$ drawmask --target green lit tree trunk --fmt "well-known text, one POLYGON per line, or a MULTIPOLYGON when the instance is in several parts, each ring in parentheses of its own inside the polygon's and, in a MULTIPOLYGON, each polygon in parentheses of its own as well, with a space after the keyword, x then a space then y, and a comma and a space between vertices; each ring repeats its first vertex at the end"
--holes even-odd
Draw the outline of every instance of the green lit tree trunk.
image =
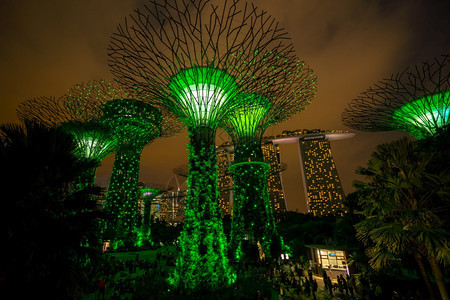
POLYGON ((175 271, 171 278, 172 284, 185 289, 194 290, 202 289, 213 290, 224 286, 232 282, 233 276, 228 264, 227 253, 227 244, 217 202, 218 194, 218 184, 217 163, 214 140, 215 131, 209 128, 203 127, 197 129, 190 129, 188 188, 186 203, 185 220, 183 230, 180 237, 180 247, 181 251, 178 256, 175 271))
POLYGON ((128 149, 117 151, 114 163, 109 186, 106 198, 105 209, 108 215, 107 227, 105 236, 111 240, 111 246, 113 250, 119 247, 134 247, 137 241, 137 231, 139 220, 138 202, 140 195, 140 191, 138 185, 141 149, 138 150, 128 149))
POLYGON ((151 199, 145 199, 144 202, 144 208, 143 219, 142 230, 143 234, 145 237, 149 237, 150 235, 150 221, 151 207, 153 198, 149 198, 151 199))
POLYGON ((151 208, 154 197, 155 196, 145 196, 143 200, 144 202, 144 208, 141 228, 141 232, 139 233, 137 245, 140 247, 142 246, 147 247, 152 245, 151 232, 151 208))
POLYGON ((231 248, 234 252, 234 259, 239 260, 241 255, 242 241, 246 238, 255 245, 259 242, 265 255, 269 257, 274 256, 278 256, 281 251, 282 243, 281 238, 277 232, 273 216, 268 190, 268 173, 270 166, 263 162, 264 158, 261 147, 261 143, 260 139, 251 138, 246 140, 241 140, 235 143, 235 152, 234 165, 231 169, 233 174, 234 187, 233 194, 233 214, 231 236, 231 248))
POLYGON ((269 165, 261 162, 243 162, 234 164, 231 168, 233 175, 234 184, 233 197, 233 212, 231 238, 231 248, 234 253, 234 259, 239 260, 241 255, 242 243, 246 238, 254 248, 259 243, 265 255, 269 257, 273 255, 277 255, 281 248, 281 242, 274 221, 269 197, 267 180, 269 165))

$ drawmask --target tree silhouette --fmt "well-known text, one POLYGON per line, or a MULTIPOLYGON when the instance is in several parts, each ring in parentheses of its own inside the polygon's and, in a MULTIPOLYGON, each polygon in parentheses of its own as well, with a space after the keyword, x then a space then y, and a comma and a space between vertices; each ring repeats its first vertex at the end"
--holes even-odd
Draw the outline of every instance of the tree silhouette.
POLYGON ((423 258, 429 262, 443 299, 448 299, 448 294, 439 263, 446 265, 450 260, 450 252, 448 247, 449 233, 444 227, 444 222, 439 216, 439 210, 449 205, 449 193, 447 187, 449 183, 449 169, 440 170, 439 174, 430 171, 433 154, 418 151, 417 143, 405 138, 391 143, 379 145, 369 161, 367 168, 358 168, 357 173, 366 176, 368 183, 358 183, 364 192, 364 197, 359 199, 364 210, 365 219, 356 225, 358 239, 371 246, 367 249, 370 259, 369 263, 373 268, 378 269, 386 267, 397 261, 399 255, 407 253, 414 255, 432 298, 433 292, 422 262, 423 258))
POLYGON ((2 177, 0 183, 2 194, 0 205, 0 231, 2 242, 0 253, 1 290, 6 296, 10 291, 17 298, 28 296, 50 299, 75 299, 80 296, 81 290, 86 283, 84 273, 87 261, 95 261, 97 249, 87 243, 96 241, 99 212, 96 201, 90 196, 99 194, 100 189, 90 186, 80 190, 74 190, 73 186, 79 176, 96 165, 96 160, 81 159, 73 154, 77 146, 71 136, 59 129, 48 128, 41 124, 28 123, 23 126, 11 124, 1 125, 0 161, 2 177))

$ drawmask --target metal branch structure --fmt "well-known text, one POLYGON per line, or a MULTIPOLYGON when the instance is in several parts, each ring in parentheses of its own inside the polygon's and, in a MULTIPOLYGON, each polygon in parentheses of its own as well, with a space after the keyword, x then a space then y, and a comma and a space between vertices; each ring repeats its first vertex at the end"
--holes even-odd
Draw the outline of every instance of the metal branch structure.
POLYGON ((237 0, 225 1, 201 0, 149 0, 143 10, 136 10, 119 26, 111 39, 109 47, 109 60, 112 72, 120 83, 144 90, 162 101, 159 105, 167 107, 183 120, 188 129, 190 139, 189 158, 188 191, 184 226, 180 239, 180 251, 175 270, 170 280, 173 285, 189 290, 204 288, 214 290, 234 281, 234 276, 228 264, 227 245, 217 203, 217 164, 214 141, 216 129, 223 118, 237 102, 231 100, 243 91, 263 95, 268 98, 290 88, 290 98, 301 99, 302 95, 294 83, 292 70, 299 64, 285 30, 268 14, 254 6, 237 0))
POLYGON ((49 127, 53 127, 58 126, 66 122, 77 121, 83 122, 92 120, 92 118, 87 117, 83 114, 79 113, 70 106, 70 104, 64 96, 58 98, 54 97, 37 97, 22 102, 18 107, 16 111, 18 117, 20 121, 39 123, 49 127))
POLYGON ((342 119, 344 124, 353 128, 364 131, 387 131, 391 130, 406 131, 412 136, 418 139, 422 139, 436 134, 439 128, 449 124, 450 110, 450 53, 439 58, 408 68, 404 71, 379 82, 349 103, 349 107, 342 113, 342 119))
POLYGON ((104 239, 109 240, 111 249, 116 249, 122 247, 138 247, 144 243, 144 239, 148 238, 148 234, 142 234, 139 213, 139 202, 140 196, 139 181, 140 158, 144 147, 158 137, 170 136, 182 130, 181 124, 167 111, 163 111, 151 105, 153 100, 150 95, 135 88, 127 90, 115 82, 95 81, 79 84, 68 90, 67 95, 73 105, 82 106, 77 110, 83 110, 83 103, 95 103, 96 114, 100 116, 100 121, 112 129, 111 134, 117 142, 114 163, 105 203, 105 210, 109 216, 104 228, 104 239))
MULTIPOLYGON (((53 97, 41 97, 28 100, 20 104, 17 110, 17 114, 20 120, 24 122, 34 122, 43 124, 50 127, 60 127, 65 131, 71 134, 76 143, 77 147, 75 153, 78 157, 91 159, 96 161, 98 165, 108 155, 114 151, 116 144, 116 139, 112 137, 110 127, 100 123, 100 116, 98 112, 99 107, 96 101, 77 103, 72 102, 68 97, 64 96, 59 98, 53 97)), ((75 189, 79 190, 87 186, 94 186, 96 167, 80 177, 75 184, 75 189)))
POLYGON ((236 260, 240 260, 242 253, 242 242, 247 241, 247 253, 255 252, 250 248, 258 246, 260 256, 277 257, 282 247, 282 241, 276 229, 269 197, 267 180, 270 167, 264 160, 261 147, 262 136, 269 125, 286 120, 300 111, 305 109, 315 96, 316 88, 316 77, 304 62, 301 61, 288 71, 293 75, 285 85, 285 89, 279 88, 277 93, 269 99, 262 95, 258 94, 240 93, 234 100, 238 103, 227 114, 220 125, 230 136, 234 144, 235 162, 230 168, 234 182, 233 195, 233 212, 231 236, 231 245, 232 257, 236 260), (292 86, 295 86, 296 93, 292 94, 292 86))

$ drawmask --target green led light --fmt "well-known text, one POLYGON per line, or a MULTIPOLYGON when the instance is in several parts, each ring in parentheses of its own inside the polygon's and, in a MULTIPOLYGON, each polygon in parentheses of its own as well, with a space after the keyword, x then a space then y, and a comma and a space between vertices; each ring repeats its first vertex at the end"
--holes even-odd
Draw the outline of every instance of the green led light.
POLYGON ((217 203, 218 193, 218 183, 217 160, 214 141, 215 131, 207 127, 189 128, 190 145, 188 145, 189 153, 188 191, 186 199, 185 222, 179 239, 181 251, 177 259, 175 270, 170 279, 171 284, 185 289, 198 290, 207 287, 211 289, 218 289, 235 281, 235 275, 229 266, 227 255, 227 241, 223 231, 222 221, 217 203))
POLYGON ((405 131, 417 139, 422 139, 438 135, 441 128, 449 124, 450 112, 450 93, 449 86, 450 54, 443 55, 410 67, 401 72, 380 81, 353 99, 342 115, 343 124, 364 131, 405 131))
POLYGON ((92 122, 68 122, 61 125, 62 129, 72 135, 77 145, 77 148, 75 153, 78 157, 94 159, 100 163, 103 159, 113 151, 117 141, 113 137, 110 128, 98 122, 90 121, 92 122))
POLYGON ((261 170, 265 172, 266 172, 270 169, 270 165, 268 163, 262 162, 242 162, 238 163, 235 163, 230 166, 229 169, 232 173, 236 173, 237 171, 237 169, 241 169, 243 167, 257 167, 261 170))
MULTIPOLYGON (((135 220, 137 215, 131 210, 137 211, 137 202, 140 196, 138 188, 139 166, 140 154, 144 146, 157 137, 163 136, 167 137, 181 131, 181 124, 173 115, 165 109, 160 110, 148 104, 159 102, 136 86, 124 87, 117 82, 93 81, 83 84, 78 84, 68 90, 64 96, 58 98, 52 97, 41 97, 28 100, 18 107, 18 117, 25 121, 37 122, 51 126, 61 126, 64 130, 72 135, 77 144, 75 155, 81 158, 88 158, 99 163, 110 153, 116 152, 116 156, 106 199, 105 210, 111 217, 111 221, 104 225, 106 239, 113 238, 111 248, 115 249, 119 245, 129 245, 133 243, 132 235, 136 235, 133 228, 137 224, 135 220), (127 236, 125 243, 123 236, 127 236)), ((79 177, 74 185, 75 191, 94 184, 96 167, 79 177)))
POLYGON ((233 100, 236 104, 229 112, 226 117, 226 118, 231 124, 235 132, 234 134, 240 138, 248 138, 253 139, 257 133, 257 131, 264 131, 266 124, 261 124, 261 122, 268 112, 271 106, 271 104, 269 100, 263 96, 254 94, 240 93, 233 100))
POLYGON ((157 108, 143 102, 131 99, 117 99, 115 100, 106 102, 103 107, 103 122, 104 122, 114 129, 114 134, 120 143, 119 147, 125 147, 130 146, 135 147, 144 146, 151 140, 160 135, 162 116, 157 108))
POLYGON ((140 156, 142 149, 131 150, 127 149, 116 153, 104 208, 110 219, 106 227, 105 239, 111 240, 110 248, 114 250, 122 246, 129 247, 136 245, 140 224, 138 201, 140 196, 140 192, 138 187, 140 156))
POLYGON ((282 241, 277 232, 274 220, 268 192, 267 178, 270 165, 263 162, 239 162, 230 166, 229 170, 232 172, 234 185, 233 192, 233 214, 231 234, 231 243, 230 248, 236 261, 239 261, 242 256, 242 242, 247 239, 259 244, 264 256, 269 257, 273 257, 277 255, 277 249, 282 248, 282 241))
POLYGON ((196 67, 183 70, 171 78, 168 88, 172 94, 177 100, 178 106, 178 113, 189 122, 191 126, 208 125, 217 123, 221 117, 220 113, 227 104, 229 99, 233 97, 237 93, 238 87, 234 78, 223 71, 217 69, 205 67, 196 67))
MULTIPOLYGON (((278 31, 276 23, 255 8, 247 12, 244 2, 234 1, 223 1, 224 6, 197 5, 189 0, 183 5, 178 5, 175 0, 167 0, 167 5, 158 5, 157 1, 149 0, 154 4, 141 11, 136 11, 130 20, 115 35, 109 48, 110 66, 118 81, 124 84, 140 86, 158 99, 187 125, 190 139, 189 156, 188 190, 184 225, 180 240, 180 252, 171 283, 184 290, 195 290, 210 291, 223 286, 236 279, 230 270, 226 257, 227 244, 222 231, 222 223, 217 206, 217 166, 215 148, 215 130, 226 114, 237 103, 233 101, 241 90, 248 93, 270 95, 272 103, 279 105, 267 122, 263 119, 262 130, 256 125, 247 129, 249 142, 242 148, 242 159, 249 158, 255 161, 261 156, 257 137, 250 142, 251 132, 263 132, 268 125, 281 122, 304 108, 307 99, 315 93, 314 88, 303 91, 304 86, 310 86, 310 80, 301 82, 313 72, 309 69, 300 76, 295 77, 297 59, 291 45, 286 43, 284 32, 278 31), (161 26, 147 26, 145 31, 141 31, 142 21, 156 13, 161 26), (185 18, 187 9, 191 18, 185 18), (241 10, 245 13, 235 14, 241 10)), ((265 113, 263 108, 253 116, 258 119, 265 113)))
POLYGON ((103 106, 103 122, 113 128, 113 134, 118 142, 116 154, 105 203, 105 210, 109 216, 109 220, 105 230, 105 238, 111 240, 110 247, 116 249, 122 246, 129 247, 142 245, 141 223, 139 216, 138 202, 141 193, 138 186, 139 178, 140 157, 143 149, 150 141, 159 136, 161 129, 162 116, 158 109, 143 102, 131 99, 118 99, 106 102, 103 106))
MULTIPOLYGON (((274 223, 268 190, 267 173, 270 167, 264 160, 261 145, 262 136, 269 123, 266 118, 271 108, 271 102, 265 96, 249 93, 242 93, 233 99, 235 104, 220 125, 230 134, 234 144, 234 164, 228 169, 232 172, 234 185, 233 192, 233 213, 231 235, 231 245, 232 257, 238 262, 242 257, 242 243, 245 239, 249 239, 258 244, 266 257, 271 257, 275 253, 274 249, 281 247, 281 241, 274 223), (280 243, 277 247, 272 243, 280 243)), ((274 114, 281 114, 280 110, 274 114)))
MULTIPOLYGON (((116 145, 116 141, 111 134, 111 129, 107 126, 95 121, 82 122, 76 121, 62 123, 61 128, 65 131, 71 134, 77 146, 74 153, 78 158, 89 159, 96 161, 98 165, 105 157, 113 152, 116 145)), ((81 190, 85 187, 94 185, 95 179, 96 167, 84 173, 75 183, 75 190, 81 190)))
POLYGON ((450 110, 449 104, 450 102, 450 92, 444 92, 428 96, 427 96, 405 104, 393 112, 392 117, 398 128, 405 129, 410 132, 411 135, 418 139, 424 138, 434 134, 436 132, 436 128, 439 128, 449 124, 450 110))
POLYGON ((238 87, 233 77, 221 70, 205 67, 196 67, 183 70, 171 78, 168 88, 170 90, 172 99, 165 99, 174 112, 181 116, 188 128, 190 142, 188 146, 189 156, 188 190, 186 199, 185 222, 179 239, 181 252, 177 258, 175 270, 169 280, 172 285, 191 290, 198 290, 206 287, 213 290, 227 285, 234 281, 235 276, 228 264, 227 251, 227 241, 223 231, 223 226, 217 202, 218 196, 218 185, 217 162, 215 150, 215 131, 219 123, 232 104, 229 100, 237 93, 238 87))

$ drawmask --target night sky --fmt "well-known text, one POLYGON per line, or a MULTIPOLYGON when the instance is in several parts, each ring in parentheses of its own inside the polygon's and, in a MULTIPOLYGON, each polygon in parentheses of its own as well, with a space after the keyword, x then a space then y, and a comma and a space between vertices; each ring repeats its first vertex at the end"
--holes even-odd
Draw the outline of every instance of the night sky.
MULTIPOLYGON (((283 130, 308 129, 335 129, 352 130, 341 124, 341 114, 350 101, 379 80, 401 71, 407 67, 446 53, 450 53, 450 1, 440 0, 399 0, 395 1, 347 0, 257 0, 257 6, 266 10, 288 31, 300 59, 305 60, 318 76, 318 95, 309 107, 287 122, 267 130, 266 135, 280 134, 283 130)), ((113 80, 107 62, 106 48, 117 24, 133 9, 142 5, 146 1, 100 0, 41 0, 37 1, 15 0, 0 0, 0 123, 18 122, 15 111, 18 104, 25 100, 40 96, 60 96, 73 85, 95 79, 113 80)), ((175 137, 157 140, 144 149, 141 164, 141 182, 175 185, 172 169, 187 162, 187 133, 184 131, 175 137)), ((377 144, 390 141, 406 135, 405 133, 391 132, 369 133, 358 132, 353 139, 332 142, 332 149, 345 193, 352 192, 352 181, 360 178, 353 173, 357 166, 365 164, 377 144)), ((282 160, 290 166, 283 174, 288 210, 303 209, 300 175, 296 145, 282 146, 282 160)), ((107 186, 114 155, 105 160, 97 174, 97 183, 107 186)), ((227 139, 226 133, 218 133, 218 143, 227 139)))

